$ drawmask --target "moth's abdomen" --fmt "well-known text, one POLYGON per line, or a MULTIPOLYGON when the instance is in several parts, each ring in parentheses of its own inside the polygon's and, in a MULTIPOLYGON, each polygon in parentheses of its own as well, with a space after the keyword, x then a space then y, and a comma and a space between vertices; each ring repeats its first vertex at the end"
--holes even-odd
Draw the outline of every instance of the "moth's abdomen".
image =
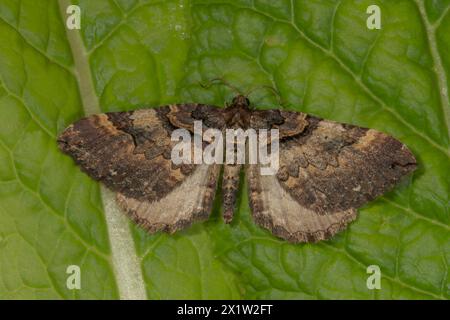
POLYGON ((235 208, 237 196, 239 190, 240 172, 243 165, 236 164, 232 165, 230 164, 228 165, 224 165, 222 186, 223 208, 223 218, 226 223, 230 223, 232 221, 235 208))

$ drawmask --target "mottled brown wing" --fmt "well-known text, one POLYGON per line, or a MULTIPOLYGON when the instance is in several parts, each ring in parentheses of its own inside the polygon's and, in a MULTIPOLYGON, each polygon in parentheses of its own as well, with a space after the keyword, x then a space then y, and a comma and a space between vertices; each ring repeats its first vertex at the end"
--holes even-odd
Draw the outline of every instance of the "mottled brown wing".
POLYGON ((416 160, 407 147, 392 137, 378 131, 319 119, 308 115, 305 119, 307 123, 301 133, 280 140, 280 166, 277 174, 273 176, 261 176, 257 166, 251 166, 248 170, 249 193, 254 219, 260 225, 270 230, 276 235, 293 242, 311 242, 327 239, 346 227, 348 223, 356 218, 356 209, 391 189, 403 176, 413 171, 416 167, 416 160))
POLYGON ((172 147, 176 142, 171 142, 171 132, 183 125, 188 128, 193 114, 200 114, 199 118, 208 118, 208 111, 214 119, 209 121, 210 125, 221 126, 219 109, 211 106, 192 104, 166 106, 154 109, 145 109, 128 112, 118 112, 94 115, 80 120, 68 127, 58 138, 58 143, 61 150, 72 157, 84 172, 93 178, 103 183, 112 190, 117 192, 118 203, 131 218, 151 232, 162 231, 173 232, 197 220, 206 219, 209 215, 220 169, 216 164, 211 166, 186 164, 175 166, 171 160, 172 147))

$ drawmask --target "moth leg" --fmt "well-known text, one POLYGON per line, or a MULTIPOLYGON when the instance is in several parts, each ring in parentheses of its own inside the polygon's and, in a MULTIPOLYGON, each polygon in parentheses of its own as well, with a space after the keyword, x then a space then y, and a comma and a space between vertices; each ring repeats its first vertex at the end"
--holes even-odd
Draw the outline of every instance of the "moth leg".
POLYGON ((239 190, 240 172, 243 165, 237 164, 225 164, 223 174, 222 189, 223 207, 224 209, 223 214, 223 218, 225 223, 229 223, 232 221, 236 204, 237 194, 239 190))

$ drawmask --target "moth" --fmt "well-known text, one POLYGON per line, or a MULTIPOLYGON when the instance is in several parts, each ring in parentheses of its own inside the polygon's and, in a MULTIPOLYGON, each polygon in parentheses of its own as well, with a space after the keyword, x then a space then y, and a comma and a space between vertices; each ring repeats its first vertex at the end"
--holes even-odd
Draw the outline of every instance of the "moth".
MULTIPOLYGON (((348 226, 356 217, 358 208, 389 190, 404 176, 415 170, 417 165, 414 156, 406 146, 391 136, 375 130, 326 120, 305 113, 280 110, 257 110, 251 107, 247 97, 239 93, 226 108, 194 103, 169 105, 151 109, 91 115, 72 124, 57 138, 59 148, 74 159, 84 172, 117 193, 117 203, 131 219, 151 233, 162 231, 172 233, 209 217, 222 168, 222 186, 223 218, 226 223, 232 222, 240 182, 241 170, 245 172, 252 216, 256 224, 271 231, 275 235, 290 242, 315 242, 328 239, 348 226), (201 121, 205 127, 223 130, 230 128, 277 129, 279 134, 279 167, 275 175, 261 175, 260 164, 174 164, 171 160, 171 151, 175 145, 170 136, 174 130, 184 128, 194 136, 194 121, 201 121)), ((202 140, 202 149, 209 143, 202 140)))

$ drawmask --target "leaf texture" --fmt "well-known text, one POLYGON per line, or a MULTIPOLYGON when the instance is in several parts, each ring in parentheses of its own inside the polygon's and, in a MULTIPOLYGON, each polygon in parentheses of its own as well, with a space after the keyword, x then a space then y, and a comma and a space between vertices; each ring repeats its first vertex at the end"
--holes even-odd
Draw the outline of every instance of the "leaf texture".
MULTIPOLYGON (((23 1, 5 0, 0 3, 0 176, 0 299, 113 299, 130 297, 121 289, 130 281, 142 281, 144 292, 136 298, 161 299, 197 298, 202 299, 332 299, 336 298, 387 299, 450 299, 450 150, 449 146, 450 126, 450 2, 446 0, 356 1, 257 0, 209 1, 152 1, 122 0, 74 1, 81 9, 81 30, 65 30, 67 1, 23 1), (417 157, 419 168, 410 178, 392 192, 366 206, 349 229, 332 240, 318 244, 294 245, 278 240, 253 224, 250 216, 246 191, 243 185, 237 215, 232 225, 224 225, 220 218, 220 202, 218 198, 210 221, 175 235, 149 235, 124 220, 119 223, 132 245, 122 252, 113 245, 117 239, 111 227, 110 197, 57 150, 55 137, 66 126, 87 113, 126 110, 178 102, 198 102, 222 105, 235 94, 227 87, 217 85, 205 90, 197 84, 220 76, 245 91, 259 85, 276 87, 289 108, 333 120, 376 129, 392 135, 407 145, 417 157), (368 31, 366 8, 376 3, 382 11, 382 29, 368 31), (369 290, 366 286, 368 265, 378 265, 382 273, 381 290, 369 290), (66 285, 68 265, 79 265, 81 270, 81 290, 69 290, 66 285), (137 273, 125 274, 119 272, 120 264, 135 263, 137 273)), ((278 107, 278 101, 269 90, 257 90, 249 98, 260 109, 278 107)))

